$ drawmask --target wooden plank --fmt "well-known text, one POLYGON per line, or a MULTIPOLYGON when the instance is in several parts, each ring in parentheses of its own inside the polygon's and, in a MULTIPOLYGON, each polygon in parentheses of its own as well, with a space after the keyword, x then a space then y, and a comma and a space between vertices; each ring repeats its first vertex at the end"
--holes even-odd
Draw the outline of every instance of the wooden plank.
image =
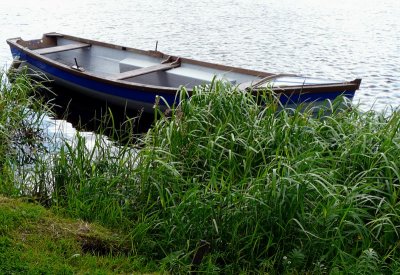
POLYGON ((82 43, 76 43, 72 44, 68 44, 59 46, 50 47, 48 48, 44 48, 33 50, 35 53, 42 54, 46 54, 59 52, 71 50, 88 47, 90 47, 90 44, 82 43))
POLYGON ((128 71, 115 75, 112 78, 115 80, 121 80, 146 74, 153 73, 151 72, 163 71, 178 67, 180 66, 180 63, 174 62, 172 63, 162 64, 146 67, 128 71))

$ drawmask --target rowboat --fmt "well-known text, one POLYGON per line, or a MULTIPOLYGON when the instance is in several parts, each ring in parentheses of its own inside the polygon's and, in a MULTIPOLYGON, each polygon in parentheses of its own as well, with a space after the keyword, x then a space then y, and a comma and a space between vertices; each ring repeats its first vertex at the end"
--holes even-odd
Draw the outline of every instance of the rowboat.
POLYGON ((6 40, 10 47, 16 69, 22 65, 37 73, 45 74, 47 78, 57 84, 76 92, 115 104, 135 109, 143 109, 147 112, 152 112, 157 96, 162 96, 169 105, 176 103, 176 92, 181 86, 185 86, 190 96, 195 86, 209 84, 214 79, 222 79, 229 82, 244 91, 256 92, 267 87, 275 93, 283 105, 322 101, 328 99, 332 100, 341 94, 352 99, 361 82, 361 78, 348 82, 306 77, 292 74, 277 74, 228 66, 216 64, 165 54, 156 49, 147 51, 76 37, 54 32, 43 34, 42 39, 24 40, 19 37, 6 40))

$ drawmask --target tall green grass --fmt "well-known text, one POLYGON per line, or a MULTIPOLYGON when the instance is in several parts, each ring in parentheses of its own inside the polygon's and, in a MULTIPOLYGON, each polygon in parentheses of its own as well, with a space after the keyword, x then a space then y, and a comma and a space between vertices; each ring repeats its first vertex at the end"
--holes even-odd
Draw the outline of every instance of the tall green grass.
POLYGON ((5 74, 0 72, 0 168, 2 175, 0 178, 0 192, 7 195, 17 195, 19 196, 28 194, 33 196, 46 194, 46 188, 37 186, 38 189, 27 187, 21 179, 25 165, 32 165, 36 160, 36 154, 46 152, 44 144, 43 127, 43 120, 45 116, 50 114, 48 107, 44 105, 37 93, 38 89, 43 88, 39 81, 32 81, 25 73, 14 79, 12 85, 8 81, 8 79, 5 74))
POLYGON ((313 108, 301 106, 297 109, 282 109, 277 100, 266 91, 257 97, 239 91, 228 83, 216 81, 207 86, 197 87, 189 99, 183 87, 178 94, 181 103, 167 112, 156 111, 157 120, 149 131, 138 140, 130 137, 125 143, 104 142, 99 135, 90 149, 81 135, 74 140, 65 140, 59 152, 53 155, 46 169, 49 176, 44 185, 52 206, 68 215, 100 223, 124 231, 131 244, 131 251, 147 259, 157 260, 162 270, 181 273, 197 270, 210 273, 264 272, 277 274, 310 273, 314 274, 339 273, 394 273, 399 271, 399 192, 400 114, 395 111, 388 117, 372 111, 362 112, 350 106, 343 108, 347 103, 342 100, 328 104, 317 112, 313 108))
POLYGON ((213 86, 199 88, 189 100, 184 99, 169 117, 162 117, 144 138, 145 147, 140 151, 139 180, 134 212, 141 226, 164 254, 179 253, 181 258, 173 260, 182 265, 201 238, 211 243, 211 253, 204 264, 207 269, 231 272, 254 270, 280 273, 344 271, 370 267, 369 273, 398 269, 399 209, 399 114, 395 111, 388 119, 373 112, 362 113, 356 109, 343 109, 343 102, 338 101, 316 114, 313 109, 300 107, 296 110, 279 110, 277 102, 272 100, 262 105, 251 95, 243 93, 226 83, 216 82, 213 86))

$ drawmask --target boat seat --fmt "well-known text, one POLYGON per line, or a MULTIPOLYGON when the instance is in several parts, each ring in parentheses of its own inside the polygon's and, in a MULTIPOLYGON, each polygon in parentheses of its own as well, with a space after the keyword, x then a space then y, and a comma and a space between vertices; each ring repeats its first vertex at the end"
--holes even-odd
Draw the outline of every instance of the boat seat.
POLYGON ((123 72, 115 75, 111 78, 114 80, 121 80, 138 76, 151 73, 160 71, 164 71, 178 67, 181 65, 180 60, 180 58, 179 58, 173 62, 159 64, 147 67, 140 68, 123 72))
POLYGON ((32 51, 39 54, 47 54, 65 51, 77 49, 82 48, 90 47, 92 45, 85 43, 72 43, 74 44, 69 44, 57 46, 46 48, 36 49, 32 51))
MULTIPOLYGON (((141 56, 136 56, 135 58, 129 57, 119 61, 120 73, 112 76, 111 77, 116 80, 120 80, 119 76, 122 77, 125 72, 129 71, 127 78, 143 75, 145 73, 135 70, 141 70, 147 68, 145 74, 160 71, 166 71, 162 81, 160 78, 160 85, 174 85, 179 86, 179 83, 195 83, 199 85, 202 83, 209 83, 215 75, 219 79, 226 79, 234 85, 236 84, 236 80, 229 77, 224 74, 229 72, 221 72, 204 69, 199 66, 193 65, 186 63, 180 66, 174 67, 174 70, 169 70, 169 68, 163 70, 160 65, 168 64, 173 61, 174 57, 168 57, 161 61, 161 64, 159 59, 152 58, 148 58, 141 56), (161 70, 152 70, 154 69, 161 68, 161 70), (137 72, 141 74, 136 74, 137 72)), ((138 81, 149 83, 154 83, 153 79, 158 79, 155 75, 154 78, 150 77, 146 79, 142 78, 138 81)))

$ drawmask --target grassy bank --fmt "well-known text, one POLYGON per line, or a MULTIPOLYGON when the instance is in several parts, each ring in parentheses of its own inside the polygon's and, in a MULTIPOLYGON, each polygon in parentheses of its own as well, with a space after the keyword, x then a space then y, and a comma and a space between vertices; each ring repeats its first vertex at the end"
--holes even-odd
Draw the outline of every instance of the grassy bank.
POLYGON ((98 138, 93 148, 87 148, 83 138, 78 136, 75 141, 65 140, 58 153, 32 163, 34 170, 45 176, 35 178, 28 184, 11 188, 14 165, 10 165, 12 156, 3 165, 3 178, 7 179, 3 193, 10 196, 35 191, 33 195, 44 200, 52 210, 67 216, 97 223, 120 232, 129 240, 127 249, 131 255, 142 258, 144 262, 157 262, 157 270, 181 273, 197 270, 208 273, 264 272, 273 274, 292 273, 332 274, 349 273, 369 274, 398 272, 400 268, 399 253, 399 193, 400 113, 394 112, 389 118, 373 112, 361 112, 355 108, 338 108, 341 102, 329 105, 326 111, 316 114, 311 110, 281 110, 276 102, 267 93, 256 98, 240 92, 226 83, 216 82, 213 86, 198 88, 189 101, 183 89, 180 93, 181 105, 165 114, 159 112, 160 117, 146 135, 115 146, 98 138))
POLYGON ((126 237, 106 229, 98 225, 85 222, 58 217, 41 206, 19 200, 0 197, 0 269, 2 274, 72 274, 76 273, 89 274, 130 273, 138 270, 145 271, 147 267, 137 257, 130 257, 126 237))

